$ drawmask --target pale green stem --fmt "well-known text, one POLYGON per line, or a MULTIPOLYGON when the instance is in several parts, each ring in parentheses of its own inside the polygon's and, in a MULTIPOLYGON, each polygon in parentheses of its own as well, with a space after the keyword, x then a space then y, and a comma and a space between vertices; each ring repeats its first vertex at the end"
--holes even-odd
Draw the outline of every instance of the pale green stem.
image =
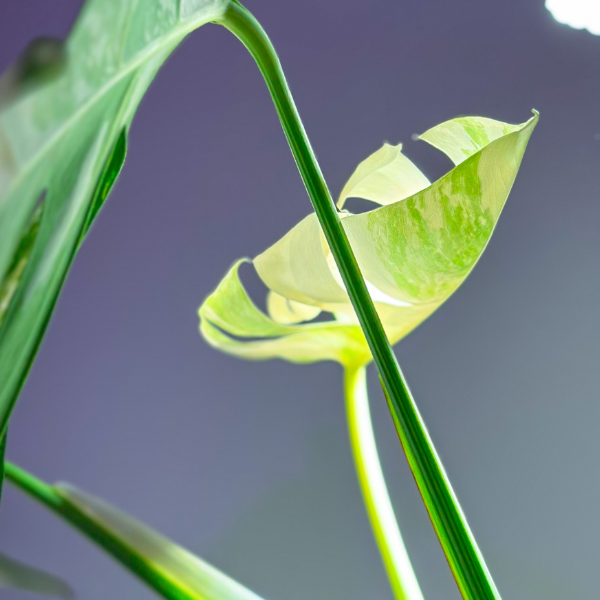
POLYGON ((346 407, 350 439, 358 477, 372 529, 384 563, 393 592, 398 600, 423 600, 423 596, 406 550, 390 499, 379 459, 372 425, 368 398, 365 366, 345 368, 345 387, 346 407))

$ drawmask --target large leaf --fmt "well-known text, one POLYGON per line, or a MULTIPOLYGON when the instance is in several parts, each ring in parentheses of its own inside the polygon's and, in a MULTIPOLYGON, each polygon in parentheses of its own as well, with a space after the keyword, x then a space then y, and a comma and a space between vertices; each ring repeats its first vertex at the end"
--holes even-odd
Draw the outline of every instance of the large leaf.
MULTIPOLYGON (((517 174, 528 140, 537 122, 537 114, 523 125, 512 125, 478 117, 453 119, 430 130, 420 137, 449 155, 457 166, 433 184, 401 153, 401 147, 386 145, 361 163, 343 189, 338 205, 341 209, 348 197, 364 198, 383 206, 359 215, 345 214, 342 221, 390 341, 395 343, 410 332, 440 306, 463 282, 482 254, 491 236, 517 174)), ((346 365, 368 362, 370 354, 316 217, 312 213, 270 248, 253 260, 257 273, 269 289, 268 317, 252 303, 239 280, 237 263, 200 308, 201 332, 210 344, 228 353, 245 358, 260 359, 277 357, 296 362, 308 362, 331 359, 346 365), (331 321, 304 323, 322 310, 333 313, 331 321)))
MULTIPOLYGON (((60 76, 52 82, 10 99, 0 115, 0 434, 4 432, 10 412, 30 366, 77 247, 110 190, 124 159, 126 132, 142 96, 164 60, 189 32, 223 14, 230 0, 162 0, 158 2, 140 2, 136 0, 88 0, 66 44, 67 63, 60 76)), ((2 80, 4 87, 15 78, 11 76, 2 80)))

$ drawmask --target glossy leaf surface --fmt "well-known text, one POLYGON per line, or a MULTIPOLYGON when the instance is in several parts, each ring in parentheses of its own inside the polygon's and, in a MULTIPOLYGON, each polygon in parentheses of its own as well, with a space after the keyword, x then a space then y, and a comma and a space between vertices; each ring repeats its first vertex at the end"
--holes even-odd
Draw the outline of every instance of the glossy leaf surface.
POLYGON ((147 3, 134 0, 88 0, 65 46, 66 62, 59 77, 34 90, 12 76, 2 80, 32 91, 20 96, 4 89, 11 102, 3 104, 0 120, 0 433, 5 430, 9 414, 33 359, 59 292, 78 245, 104 201, 121 167, 125 155, 126 131, 145 91, 164 60, 189 32, 223 14, 229 0, 168 0, 147 3))
MULTIPOLYGON (((401 153, 401 147, 386 145, 361 163, 344 188, 337 206, 341 208, 349 197, 365 198, 382 206, 371 211, 356 215, 346 214, 342 221, 389 339, 393 344, 406 335, 440 306, 463 282, 485 249, 512 187, 531 133, 537 122, 537 114, 523 125, 511 125, 479 117, 453 119, 430 130, 420 137, 449 155, 457 166, 433 184, 401 153)), ((200 308, 201 332, 210 344, 233 355, 251 359, 282 358, 296 362, 310 362, 331 358, 345 365, 366 363, 370 355, 342 282, 314 213, 308 216, 276 243, 252 261, 258 274, 278 301, 267 301, 270 318, 252 303, 238 278, 238 262, 200 308), (330 321, 299 324, 322 310, 335 316, 330 321), (294 317, 280 316, 286 300, 294 310, 294 317)))

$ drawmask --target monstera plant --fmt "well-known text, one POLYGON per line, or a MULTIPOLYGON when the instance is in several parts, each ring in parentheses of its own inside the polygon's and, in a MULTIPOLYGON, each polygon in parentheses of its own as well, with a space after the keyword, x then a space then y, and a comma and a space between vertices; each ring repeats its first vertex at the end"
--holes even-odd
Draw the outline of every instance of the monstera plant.
MULTIPOLYGON (((274 49, 264 31, 248 11, 235 0, 88 0, 67 43, 34 43, 0 83, 0 459, 5 449, 10 414, 31 366, 70 265, 118 175, 125 159, 128 129, 140 101, 160 66, 185 36, 202 25, 215 22, 235 34, 250 51, 264 77, 315 211, 253 261, 237 261, 200 308, 201 333, 211 346, 244 359, 280 358, 295 362, 336 361, 344 367, 348 425, 359 479, 372 526, 396 598, 407 600, 423 599, 389 500, 371 426, 364 368, 374 360, 403 448, 463 599, 475 600, 500 598, 390 347, 435 311, 460 286, 484 251, 510 191, 538 114, 520 126, 478 117, 457 118, 432 128, 420 137, 450 156, 456 167, 433 184, 402 154, 401 146, 385 145, 359 165, 334 205, 301 122, 274 49), (239 272, 244 262, 251 262, 268 289, 266 314, 253 303, 241 283, 239 272), (359 215, 345 210, 347 198, 362 198, 380 206, 359 215)), ((254 600, 256 595, 193 555, 114 508, 66 484, 49 485, 3 459, 6 478, 77 528, 167 599, 254 600)), ((64 596, 69 589, 50 577, 7 559, 0 562, 0 584, 45 588, 45 592, 64 596)))
MULTIPOLYGON (((454 119, 429 130, 419 137, 446 153, 457 166, 432 185, 425 176, 401 151, 401 146, 385 145, 361 163, 344 187, 337 204, 341 210, 349 197, 367 199, 381 207, 361 214, 342 213, 342 222, 390 343, 399 341, 430 315, 460 286, 484 251, 513 183, 528 141, 537 120, 537 114, 527 122, 517 126, 477 117, 454 119)), ((398 598, 421 598, 388 497, 373 436, 366 389, 365 366, 373 359, 336 265, 314 213, 305 218, 274 245, 252 260, 256 272, 269 289, 266 301, 268 316, 253 303, 240 281, 239 270, 245 260, 237 261, 199 310, 202 334, 209 344, 229 354, 248 359, 280 358, 299 363, 333 359, 345 369, 346 409, 355 462, 369 517, 393 588, 398 598), (329 319, 312 322, 322 311, 331 315, 329 319)), ((437 534, 445 535, 441 525, 437 534)))

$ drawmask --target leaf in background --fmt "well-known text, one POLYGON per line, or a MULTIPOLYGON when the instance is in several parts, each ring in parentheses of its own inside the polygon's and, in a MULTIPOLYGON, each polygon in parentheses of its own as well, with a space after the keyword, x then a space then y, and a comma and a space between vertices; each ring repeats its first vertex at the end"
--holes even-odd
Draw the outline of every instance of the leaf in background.
POLYGON ((11 463, 6 462, 6 478, 16 487, 62 518, 104 550, 167 600, 261 600, 258 596, 217 569, 128 515, 105 502, 66 483, 50 485, 11 463))
POLYGON ((4 478, 4 465, 6 445, 7 436, 7 432, 0 436, 0 504, 2 499, 2 493, 4 478))
MULTIPOLYGON (((538 119, 537 113, 523 125, 511 125, 479 117, 468 117, 451 120, 428 131, 421 138, 448 154, 457 166, 433 184, 401 153, 401 147, 386 145, 361 163, 343 189, 338 206, 342 207, 348 197, 360 197, 382 205, 372 211, 356 215, 345 214, 342 222, 387 334, 393 344, 405 336, 440 306, 463 282, 485 249, 516 177, 527 143, 538 119)), ((368 362, 370 355, 342 282, 315 215, 304 219, 281 239, 252 261, 257 272, 270 291, 268 306, 271 319, 252 303, 238 278, 238 262, 200 308, 201 331, 208 343, 230 354, 249 359, 282 358, 295 362, 311 362, 326 359, 335 360, 345 365, 368 362), (330 321, 289 325, 310 318, 322 310, 334 315, 330 321), (294 315, 287 314, 292 306, 294 315)))
POLYGON ((7 69, 0 77, 0 108, 7 105, 28 93, 32 92, 37 87, 54 79, 60 75, 66 65, 66 54, 63 41, 49 37, 40 37, 31 41, 12 66, 7 69))
POLYGON ((69 599, 74 597, 74 593, 70 586, 60 579, 54 576, 26 565, 5 555, 0 552, 0 588, 16 589, 59 598, 69 599))
MULTIPOLYGON (((55 484, 54 489, 67 504, 66 516, 73 508, 101 528, 107 536, 113 538, 131 553, 131 556, 145 563, 147 571, 155 574, 173 586, 173 597, 203 600, 260 600, 259 596, 204 561, 143 524, 105 502, 68 484, 55 484)), ((138 569, 133 569, 139 574, 138 569)))
POLYGON ((76 249, 106 197, 121 167, 125 154, 127 128, 144 93, 164 60, 189 32, 223 14, 230 0, 166 0, 148 3, 131 0, 88 0, 64 47, 54 44, 58 59, 48 65, 64 65, 59 76, 42 87, 32 88, 28 83, 40 82, 40 74, 56 74, 57 69, 36 67, 36 63, 22 61, 0 81, 5 101, 0 116, 0 383, 0 434, 5 431, 10 412, 30 367, 76 249))

